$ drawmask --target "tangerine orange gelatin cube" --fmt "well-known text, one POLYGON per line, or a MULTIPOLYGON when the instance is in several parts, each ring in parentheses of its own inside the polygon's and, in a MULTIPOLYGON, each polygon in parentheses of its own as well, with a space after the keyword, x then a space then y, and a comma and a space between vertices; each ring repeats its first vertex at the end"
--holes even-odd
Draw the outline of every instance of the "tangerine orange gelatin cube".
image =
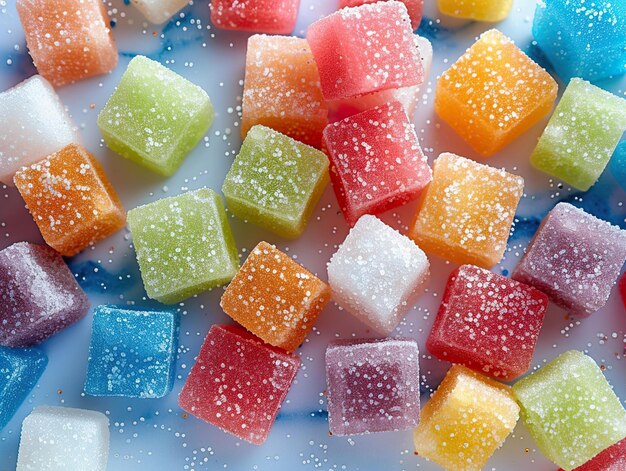
POLYGON ((100 164, 85 148, 76 144, 70 144, 42 161, 21 169, 15 175, 14 182, 39 228, 46 243, 64 256, 72 256, 94 243, 111 235, 124 227, 126 220, 126 214, 117 195, 100 164))

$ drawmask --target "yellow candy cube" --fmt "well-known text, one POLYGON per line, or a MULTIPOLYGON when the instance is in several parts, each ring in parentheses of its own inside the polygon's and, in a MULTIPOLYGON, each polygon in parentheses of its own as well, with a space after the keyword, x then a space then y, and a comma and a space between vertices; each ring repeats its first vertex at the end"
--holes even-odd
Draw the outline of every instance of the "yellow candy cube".
POLYGON ((438 0, 438 8, 443 14, 454 17, 472 19, 480 21, 495 22, 505 19, 509 14, 512 8, 513 0, 438 0))

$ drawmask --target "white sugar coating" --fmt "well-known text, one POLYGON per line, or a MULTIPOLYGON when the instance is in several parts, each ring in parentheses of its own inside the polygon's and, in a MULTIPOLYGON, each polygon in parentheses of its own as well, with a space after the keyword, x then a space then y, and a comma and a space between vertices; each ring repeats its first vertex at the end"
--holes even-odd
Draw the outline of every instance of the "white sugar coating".
POLYGON ((410 308, 410 301, 418 295, 426 283, 429 273, 429 262, 423 251, 409 239, 385 224, 373 216, 365 215, 358 220, 339 249, 333 256, 328 266, 328 279, 333 292, 333 298, 338 304, 379 333, 389 336, 410 308))
POLYGON ((23 166, 27 166, 38 161, 72 143, 80 143, 81 139, 78 131, 53 88, 43 77, 36 75, 0 94, 0 182, 13 187, 13 175, 23 166))
POLYGON ((109 420, 105 415, 99 412, 87 410, 59 407, 42 406, 36 409, 23 421, 17 467, 17 471, 106 471, 109 452, 109 420))
POLYGON ((167 21, 175 14, 189 3, 189 0, 132 0, 132 4, 152 23, 157 24, 161 24, 167 21))

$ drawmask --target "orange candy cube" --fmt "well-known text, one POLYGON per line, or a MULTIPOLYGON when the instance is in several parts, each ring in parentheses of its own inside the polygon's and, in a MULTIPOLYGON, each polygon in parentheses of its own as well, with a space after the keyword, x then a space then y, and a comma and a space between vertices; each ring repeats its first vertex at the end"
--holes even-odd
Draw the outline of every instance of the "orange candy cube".
POLYGON ((318 316, 330 299, 330 290, 329 286, 297 263, 290 257, 266 242, 260 242, 252 251, 245 262, 224 293, 220 305, 228 315, 251 332, 269 344, 291 352, 298 348, 315 323, 318 316))
POLYGON ((125 226, 126 214, 117 195, 100 164, 89 152, 80 145, 71 144, 43 160, 28 167, 24 167, 15 174, 14 181, 38 227, 46 243, 64 256, 72 256, 94 243, 111 235, 125 226))

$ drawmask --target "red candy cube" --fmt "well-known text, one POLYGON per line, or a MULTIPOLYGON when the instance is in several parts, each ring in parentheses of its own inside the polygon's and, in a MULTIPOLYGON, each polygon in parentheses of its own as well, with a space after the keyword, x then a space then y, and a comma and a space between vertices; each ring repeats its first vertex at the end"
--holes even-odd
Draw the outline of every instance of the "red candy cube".
POLYGON ((416 133, 400 103, 396 101, 368 110, 327 126, 324 131, 324 144, 329 154, 331 165, 331 180, 341 208, 349 224, 353 226, 362 215, 369 214, 375 215, 401 205, 416 198, 425 186, 430 182, 432 175, 426 159, 419 145, 416 133))
MULTIPOLYGON (((418 28, 421 21, 423 9, 423 0, 399 0, 404 3, 408 11, 411 21, 412 27, 414 30, 418 28)), ((350 7, 354 7, 366 4, 375 3, 381 0, 340 0, 339 4, 339 8, 350 7)))
POLYGON ((529 369, 539 333, 542 326, 548 302, 547 295, 532 287, 472 265, 463 265, 453 272, 448 281, 442 302, 426 345, 430 353, 443 360, 464 365, 478 372, 503 381, 510 381, 525 373, 529 369))
POLYGON ((290 34, 295 27, 300 0, 212 0, 210 4, 212 22, 217 27, 223 29, 275 34, 290 34))
POLYGON ((626 272, 622 277, 619 286, 619 288, 624 305, 626 308, 626 272))
POLYGON ((274 422, 279 409, 302 362, 298 358, 271 347, 241 328, 227 325, 214 325, 210 330, 179 397, 179 406, 191 414, 210 423, 239 438, 258 445, 265 441, 274 422))
POLYGON ((626 470, 626 438, 601 452, 592 459, 581 466, 574 469, 573 471, 622 471, 626 470))

